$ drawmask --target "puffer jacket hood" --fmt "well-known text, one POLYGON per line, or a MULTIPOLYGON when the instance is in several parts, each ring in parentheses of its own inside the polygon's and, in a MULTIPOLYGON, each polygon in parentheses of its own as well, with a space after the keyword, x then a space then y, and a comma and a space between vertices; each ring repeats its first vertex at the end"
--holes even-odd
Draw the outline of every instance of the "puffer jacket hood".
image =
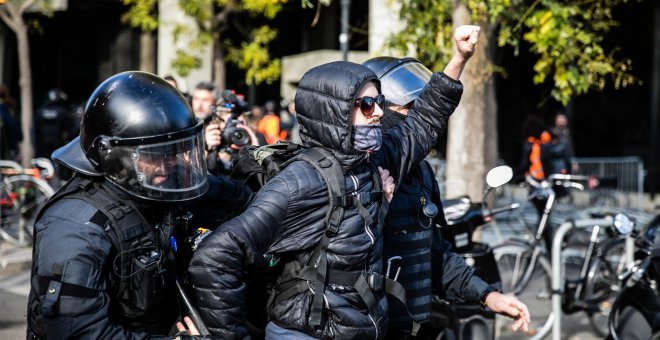
POLYGON ((315 67, 306 72, 300 82, 295 98, 295 105, 300 126, 300 134, 303 145, 310 146, 320 146, 332 151, 345 170, 351 169, 361 164, 367 156, 366 152, 355 149, 351 140, 352 126, 351 111, 359 90, 368 82, 374 82, 380 93, 380 83, 375 73, 366 67, 359 64, 342 61, 337 61, 315 67))

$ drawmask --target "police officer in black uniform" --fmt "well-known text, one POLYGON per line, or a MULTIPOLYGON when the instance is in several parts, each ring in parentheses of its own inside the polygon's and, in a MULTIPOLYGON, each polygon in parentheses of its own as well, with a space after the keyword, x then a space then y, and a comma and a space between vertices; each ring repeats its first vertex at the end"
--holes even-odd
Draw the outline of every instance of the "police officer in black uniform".
POLYGON ((52 89, 47 92, 46 100, 43 105, 35 112, 33 128, 33 140, 35 147, 35 157, 49 157, 54 150, 64 145, 67 131, 69 110, 67 106, 68 97, 65 92, 59 89, 52 89))
MULTIPOLYGON (((389 274, 405 287, 407 306, 388 296, 389 312, 389 326, 387 338, 399 340, 417 336, 424 339, 428 336, 419 327, 431 319, 433 290, 445 299, 455 303, 478 302, 496 312, 512 316, 522 312, 528 315, 527 307, 514 297, 504 295, 475 275, 473 268, 467 266, 462 257, 451 251, 451 244, 443 239, 436 224, 446 225, 438 184, 430 164, 424 159, 399 185, 390 204, 383 231, 383 266, 388 269, 389 274)), ((385 131, 395 127, 405 120, 408 111, 432 76, 431 72, 415 58, 376 57, 362 63, 376 73, 381 82, 381 90, 387 100, 381 120, 385 131)), ((517 328, 523 324, 516 322, 517 328)))
POLYGON ((183 275, 191 247, 190 236, 198 227, 213 227, 241 210, 251 195, 250 191, 226 179, 207 176, 202 137, 202 122, 197 120, 185 98, 164 80, 152 74, 141 72, 124 72, 107 79, 92 94, 85 109, 79 137, 53 153, 53 159, 75 172, 71 180, 50 199, 38 217, 35 226, 31 288, 28 305, 28 339, 46 338, 123 339, 170 338, 176 319, 187 312, 180 312, 176 280, 185 281, 183 275))

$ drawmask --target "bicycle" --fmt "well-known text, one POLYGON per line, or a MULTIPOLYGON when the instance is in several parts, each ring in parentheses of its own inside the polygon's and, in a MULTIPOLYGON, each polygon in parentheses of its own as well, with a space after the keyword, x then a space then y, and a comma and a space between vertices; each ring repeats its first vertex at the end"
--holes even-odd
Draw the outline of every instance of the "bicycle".
MULTIPOLYGON (((547 195, 547 200, 533 240, 511 238, 493 247, 493 249, 500 273, 503 291, 514 295, 527 304, 531 313, 532 324, 527 336, 533 339, 542 339, 550 332, 554 317, 551 306, 551 268, 547 240, 543 234, 549 226, 549 218, 555 203, 555 193, 551 185, 583 190, 583 185, 574 181, 586 181, 589 177, 558 174, 549 175, 548 181, 530 183, 536 190, 529 199, 540 193, 547 195)), ((606 301, 615 294, 618 280, 616 274, 610 274, 625 269, 620 267, 619 262, 623 261, 623 238, 608 238, 603 246, 595 247, 600 240, 599 228, 594 227, 582 261, 583 265, 578 280, 567 282, 566 289, 574 293, 565 299, 567 312, 586 311, 595 330, 599 333, 606 332, 606 301)))
POLYGON ((38 158, 31 160, 32 168, 24 168, 14 161, 0 160, 0 237, 4 240, 19 246, 26 246, 31 244, 35 218, 39 210, 55 191, 47 181, 54 175, 54 169, 51 161, 45 158, 38 158))

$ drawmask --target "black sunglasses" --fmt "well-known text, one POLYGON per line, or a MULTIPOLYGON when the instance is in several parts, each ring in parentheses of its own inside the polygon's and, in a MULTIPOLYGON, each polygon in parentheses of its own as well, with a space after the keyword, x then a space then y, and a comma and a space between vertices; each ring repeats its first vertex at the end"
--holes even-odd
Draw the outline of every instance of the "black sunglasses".
POLYGON ((356 99, 354 103, 354 107, 359 107, 362 113, 366 118, 370 118, 373 114, 375 110, 375 103, 383 110, 385 102, 385 96, 382 94, 380 94, 375 97, 371 97, 367 96, 356 99))

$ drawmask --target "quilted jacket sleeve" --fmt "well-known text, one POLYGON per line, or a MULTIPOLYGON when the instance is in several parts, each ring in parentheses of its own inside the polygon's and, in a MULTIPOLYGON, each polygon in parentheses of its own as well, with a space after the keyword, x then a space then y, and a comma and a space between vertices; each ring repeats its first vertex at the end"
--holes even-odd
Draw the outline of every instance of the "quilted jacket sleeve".
POLYGON ((450 116, 458 105, 462 95, 463 87, 461 83, 441 73, 435 73, 418 98, 402 123, 388 131, 384 136, 384 142, 380 152, 375 157, 379 157, 379 164, 391 172, 398 183, 425 157, 436 143, 439 137, 445 133, 450 116))
POLYGON ((207 327, 212 334, 222 335, 225 339, 241 339, 248 335, 245 326, 244 304, 246 287, 244 281, 245 272, 256 267, 266 266, 262 255, 268 247, 277 233, 287 212, 291 198, 286 183, 281 178, 276 177, 260 190, 256 197, 244 213, 224 223, 202 242, 201 246, 195 253, 190 264, 189 271, 195 287, 196 298, 200 313, 207 327))

